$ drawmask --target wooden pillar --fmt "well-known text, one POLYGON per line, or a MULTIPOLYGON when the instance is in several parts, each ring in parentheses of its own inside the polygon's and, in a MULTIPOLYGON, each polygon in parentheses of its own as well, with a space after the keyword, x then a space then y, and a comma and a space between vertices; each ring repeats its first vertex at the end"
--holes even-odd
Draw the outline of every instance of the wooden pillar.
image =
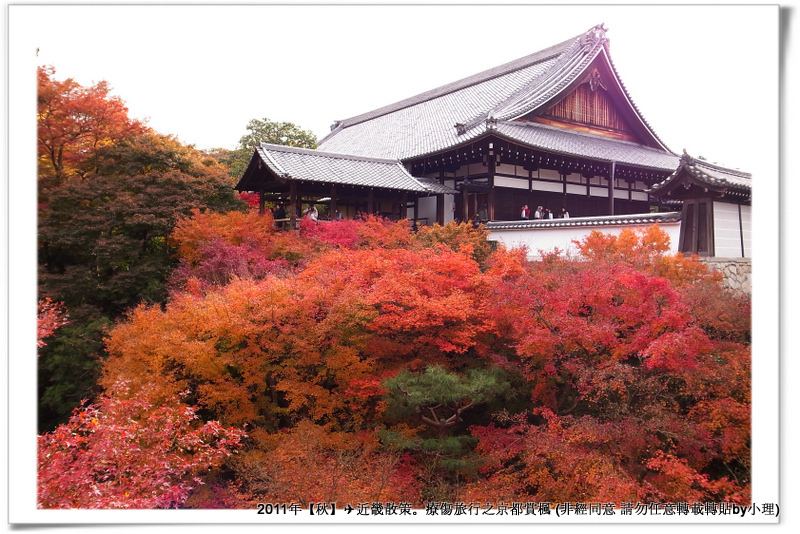
MULTIPOLYGON (((488 220, 494 220, 494 204, 495 194, 494 181, 496 170, 496 156, 494 155, 493 144, 490 143, 489 155, 487 160, 488 166, 487 173, 488 171, 488 183, 490 188, 488 198, 488 220)), ((476 205, 476 214, 478 211, 480 206, 476 205)))
POLYGON ((289 218, 290 228, 295 229, 297 228, 297 215, 298 203, 297 184, 293 179, 290 183, 290 203, 289 218))
POLYGON ((436 197, 436 204, 437 202, 436 213, 437 223, 444 226, 444 211, 445 209, 444 194, 437 194, 436 197))
POLYGON ((372 215, 374 211, 374 204, 373 206, 374 199, 373 192, 373 188, 369 188, 368 192, 367 205, 367 213, 368 215, 372 215))
POLYGON ((400 201, 395 201, 395 196, 396 195, 392 194, 391 209, 391 217, 394 219, 398 219, 399 212, 401 211, 400 206, 400 201))
POLYGON ((330 216, 331 220, 336 220, 337 202, 336 192, 336 188, 335 184, 331 184, 331 190, 330 195, 331 199, 330 204, 330 216))
POLYGON ((616 162, 612 160, 611 167, 609 177, 609 186, 608 190, 609 206, 609 215, 614 215, 614 188, 615 178, 616 162))
POLYGON ((265 204, 265 192, 263 191, 259 191, 259 215, 264 215, 266 211, 265 204))
MULTIPOLYGON (((739 233, 741 252, 741 256, 742 258, 746 257, 745 252, 745 248, 743 234, 743 229, 742 212, 741 208, 742 204, 737 202, 738 214, 739 233)), ((712 212, 713 213, 713 208, 712 212)))

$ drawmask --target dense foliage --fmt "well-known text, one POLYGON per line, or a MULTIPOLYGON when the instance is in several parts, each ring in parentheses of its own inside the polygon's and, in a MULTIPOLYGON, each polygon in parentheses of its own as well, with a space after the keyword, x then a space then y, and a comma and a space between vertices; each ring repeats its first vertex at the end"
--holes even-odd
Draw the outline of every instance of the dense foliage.
MULTIPOLYGON (((666 235, 655 226, 644 232, 625 231, 618 237, 594 234, 580 243, 581 257, 550 255, 535 263, 525 260, 525 250, 492 249, 483 230, 455 224, 410 232, 407 223, 371 218, 363 222, 305 223, 299 231, 277 231, 268 217, 250 213, 195 213, 178 221, 170 241, 180 257, 166 305, 140 304, 110 331, 100 383, 114 402, 147 402, 149 406, 183 404, 204 421, 248 431, 236 454, 223 459, 180 504, 190 507, 250 507, 259 502, 450 502, 541 502, 750 501, 750 397, 749 300, 723 289, 719 277, 695 259, 667 254, 666 235)), ((165 502, 147 501, 141 506, 163 506, 165 502)))
POLYGON ((248 132, 240 138, 239 143, 233 151, 226 151, 220 155, 220 160, 230 168, 231 175, 238 178, 243 175, 255 150, 262 142, 267 143, 304 148, 317 148, 317 139, 315 134, 309 130, 305 130, 291 122, 282 122, 272 121, 268 118, 252 119, 246 126, 248 132))
POLYGON ((226 211, 245 208, 232 192, 233 183, 225 167, 191 147, 184 146, 172 137, 155 133, 140 122, 129 118, 123 101, 110 95, 107 82, 84 88, 73 80, 56 81, 54 68, 38 69, 38 176, 39 210, 38 217, 39 291, 42 298, 60 302, 67 310, 71 321, 39 353, 39 421, 41 429, 50 429, 67 419, 82 397, 93 397, 103 352, 102 338, 109 325, 125 310, 139 302, 162 303, 167 297, 165 281, 175 261, 166 241, 177 219, 196 209, 226 211))
POLYGON ((155 406, 148 398, 146 391, 141 391, 132 399, 125 395, 126 385, 120 382, 94 405, 86 405, 76 409, 70 420, 49 433, 39 436, 38 451, 38 503, 41 508, 168 508, 181 506, 194 486, 204 482, 198 477, 235 451, 245 434, 240 430, 222 427, 214 421, 199 425, 192 425, 197 417, 191 407, 180 402, 180 396, 162 400, 155 406))

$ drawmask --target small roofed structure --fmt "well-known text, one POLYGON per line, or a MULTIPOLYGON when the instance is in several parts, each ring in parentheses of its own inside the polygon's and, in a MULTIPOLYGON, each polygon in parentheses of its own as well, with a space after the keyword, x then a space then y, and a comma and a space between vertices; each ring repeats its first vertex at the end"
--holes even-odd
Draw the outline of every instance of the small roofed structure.
POLYGON ((369 214, 375 213, 396 218, 405 218, 410 204, 420 197, 456 192, 435 181, 411 176, 402 164, 395 160, 391 160, 325 152, 316 150, 263 143, 258 147, 245 172, 235 188, 241 191, 254 191, 260 193, 260 207, 263 212, 266 201, 287 207, 287 216, 297 215, 301 204, 326 204, 332 217, 338 211, 354 216, 357 209, 369 214))
POLYGON ((689 155, 684 151, 677 168, 669 177, 653 186, 649 191, 651 195, 669 201, 679 201, 682 205, 682 221, 679 248, 680 252, 697 254, 701 256, 732 257, 750 257, 751 243, 751 216, 752 176, 748 173, 723 167, 689 155))

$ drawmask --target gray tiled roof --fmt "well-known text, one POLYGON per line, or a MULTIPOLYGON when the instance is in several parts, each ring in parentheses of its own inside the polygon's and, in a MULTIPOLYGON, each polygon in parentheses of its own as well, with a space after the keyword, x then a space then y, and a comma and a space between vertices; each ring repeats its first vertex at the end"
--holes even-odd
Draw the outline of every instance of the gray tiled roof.
POLYGON ((682 179, 687 178, 720 190, 734 190, 741 193, 749 194, 752 189, 752 177, 750 173, 727 168, 695 158, 684 152, 680 159, 677 169, 666 179, 654 185, 651 189, 655 194, 682 179))
MULTIPOLYGON (((587 66, 602 53, 608 60, 610 68, 615 72, 607 53, 607 41, 604 28, 598 26, 581 35, 536 53, 388 106, 336 123, 332 132, 318 143, 322 150, 367 156, 403 160, 444 150, 477 138, 497 125, 497 131, 514 140, 547 149, 553 144, 562 148, 551 148, 563 153, 596 157, 592 154, 607 154, 609 162, 619 155, 628 163, 671 170, 676 167, 670 163, 674 158, 656 156, 658 150, 652 149, 638 153, 631 147, 606 143, 598 136, 580 137, 558 137, 551 131, 511 125, 512 120, 547 106, 584 72, 587 66), (540 141, 536 145, 533 135, 540 141)), ((655 144, 664 146, 641 116, 620 81, 619 88, 655 144)), ((660 153, 670 156, 665 147, 660 153)))
POLYGON ((393 160, 355 156, 287 146, 262 143, 256 150, 259 157, 278 177, 301 181, 309 181, 372 187, 431 194, 442 193, 454 193, 453 189, 429 180, 423 180, 411 176, 400 162, 393 160))
POLYGON ((567 154, 599 160, 641 166, 670 171, 675 169, 679 161, 678 156, 666 152, 627 141, 617 140, 596 135, 567 130, 531 122, 503 121, 496 124, 495 128, 497 133, 526 145, 561 154, 567 154))
POLYGON ((462 143, 466 138, 455 128, 457 123, 465 124, 517 94, 534 80, 540 78, 557 62, 560 55, 574 44, 574 38, 544 50, 391 105, 339 122, 331 133, 319 142, 320 148, 329 151, 349 153, 377 157, 402 159, 431 152, 462 143))
POLYGON ((319 145, 322 150, 385 158, 402 159, 460 144, 466 139, 457 132, 455 124, 469 120, 493 105, 496 99, 507 97, 537 74, 541 73, 552 60, 548 60, 506 75, 489 79, 454 92, 446 93, 440 96, 378 115, 370 119, 352 124, 340 125, 332 134, 320 141, 319 145))

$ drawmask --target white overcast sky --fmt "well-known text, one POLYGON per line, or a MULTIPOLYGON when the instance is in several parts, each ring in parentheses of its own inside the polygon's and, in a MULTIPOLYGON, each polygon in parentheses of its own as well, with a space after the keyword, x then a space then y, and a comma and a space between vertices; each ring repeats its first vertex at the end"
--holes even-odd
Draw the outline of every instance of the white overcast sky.
POLYGON ((663 141, 678 154, 684 148, 711 161, 753 172, 763 157, 773 157, 777 147, 778 47, 778 10, 776 6, 528 5, 412 5, 214 6, 192 5, 22 5, 10 7, 10 52, 28 77, 36 65, 52 65, 58 79, 73 78, 85 86, 105 79, 128 105, 131 116, 146 120, 156 130, 201 148, 234 148, 252 118, 292 122, 322 138, 333 121, 363 113, 537 51, 604 23, 608 29, 612 58, 636 105, 663 141))

